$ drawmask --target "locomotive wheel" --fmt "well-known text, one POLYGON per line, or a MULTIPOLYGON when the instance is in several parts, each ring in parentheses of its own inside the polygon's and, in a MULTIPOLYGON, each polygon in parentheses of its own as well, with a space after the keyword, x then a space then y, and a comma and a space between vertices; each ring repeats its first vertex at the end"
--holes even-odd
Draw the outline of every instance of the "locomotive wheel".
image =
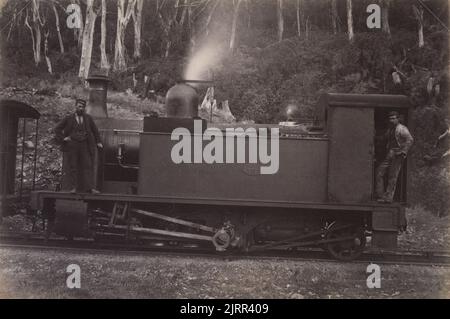
POLYGON ((324 240, 343 239, 342 241, 337 241, 324 244, 326 251, 334 258, 344 261, 350 261, 360 256, 365 248, 366 240, 364 229, 358 225, 347 225, 341 222, 333 222, 328 228, 324 240))

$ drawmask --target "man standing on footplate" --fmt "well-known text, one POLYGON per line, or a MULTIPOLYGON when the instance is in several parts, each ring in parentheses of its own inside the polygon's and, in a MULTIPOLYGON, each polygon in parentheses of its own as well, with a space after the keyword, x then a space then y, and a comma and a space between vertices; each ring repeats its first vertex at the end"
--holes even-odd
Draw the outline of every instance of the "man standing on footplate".
POLYGON ((408 152, 413 143, 413 139, 407 127, 401 124, 400 124, 398 112, 394 111, 389 113, 389 127, 384 136, 387 143, 386 148, 387 153, 384 159, 378 167, 376 171, 376 193, 378 198, 378 202, 385 203, 391 203, 394 197, 398 176, 408 152), (388 178, 386 190, 384 186, 384 177, 388 178))
POLYGON ((76 109, 75 113, 64 118, 55 128, 56 139, 61 143, 63 152, 67 152, 69 166, 71 189, 70 193, 75 193, 78 191, 84 192, 99 193, 93 186, 93 164, 96 148, 103 148, 100 138, 99 132, 97 127, 91 116, 85 113, 86 101, 81 99, 76 99, 75 105, 76 109))

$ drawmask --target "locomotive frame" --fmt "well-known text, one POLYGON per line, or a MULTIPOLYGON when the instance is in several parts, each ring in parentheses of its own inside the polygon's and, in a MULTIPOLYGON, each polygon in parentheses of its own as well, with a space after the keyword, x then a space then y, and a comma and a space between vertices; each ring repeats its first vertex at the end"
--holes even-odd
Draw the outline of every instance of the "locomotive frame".
MULTIPOLYGON (((137 195, 101 194, 71 194, 63 192, 37 191, 32 194, 31 208, 42 210, 50 220, 48 231, 57 233, 71 239, 75 237, 119 237, 128 241, 141 239, 152 240, 181 240, 210 242, 217 251, 223 251, 229 248, 236 248, 248 251, 263 249, 290 248, 309 246, 324 246, 336 259, 347 260, 357 258, 365 245, 366 228, 371 230, 372 243, 380 247, 394 247, 404 208, 400 204, 388 205, 307 203, 297 202, 240 201, 219 199, 208 199, 168 198, 137 195), (315 225, 315 230, 304 234, 298 234, 255 246, 254 229, 259 226, 271 227, 279 216, 285 216, 288 221, 293 213, 305 220, 309 219, 310 223, 303 225, 307 231, 315 225), (165 222, 166 228, 144 227, 133 219, 139 215, 165 222), (207 215, 217 225, 214 227, 196 222, 195 219, 204 219, 207 215), (351 239, 351 245, 344 244, 351 239), (338 246, 329 245, 337 242, 338 246)), ((271 230, 262 229, 258 232, 273 231, 274 225, 271 230)))

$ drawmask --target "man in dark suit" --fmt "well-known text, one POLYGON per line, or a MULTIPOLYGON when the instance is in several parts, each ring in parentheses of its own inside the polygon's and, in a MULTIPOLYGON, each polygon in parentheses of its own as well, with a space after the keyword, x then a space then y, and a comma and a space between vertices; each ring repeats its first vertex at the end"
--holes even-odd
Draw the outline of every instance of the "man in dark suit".
POLYGON ((97 126, 90 115, 85 113, 86 101, 81 99, 76 99, 75 105, 76 109, 75 113, 64 118, 55 128, 56 139, 62 144, 62 151, 67 152, 70 172, 70 178, 72 187, 71 193, 77 193, 77 186, 81 187, 81 191, 87 191, 93 193, 100 193, 93 186, 92 170, 96 147, 103 148, 97 126))

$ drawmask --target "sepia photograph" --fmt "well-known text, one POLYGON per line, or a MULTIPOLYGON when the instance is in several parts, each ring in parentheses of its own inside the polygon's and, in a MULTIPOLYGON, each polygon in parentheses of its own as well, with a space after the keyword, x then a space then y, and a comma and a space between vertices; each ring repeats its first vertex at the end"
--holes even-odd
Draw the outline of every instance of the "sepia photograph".
POLYGON ((0 299, 171 299, 170 317, 277 317, 281 312, 280 301, 298 302, 302 299, 450 299, 450 217, 449 0, 0 0, 0 299))

